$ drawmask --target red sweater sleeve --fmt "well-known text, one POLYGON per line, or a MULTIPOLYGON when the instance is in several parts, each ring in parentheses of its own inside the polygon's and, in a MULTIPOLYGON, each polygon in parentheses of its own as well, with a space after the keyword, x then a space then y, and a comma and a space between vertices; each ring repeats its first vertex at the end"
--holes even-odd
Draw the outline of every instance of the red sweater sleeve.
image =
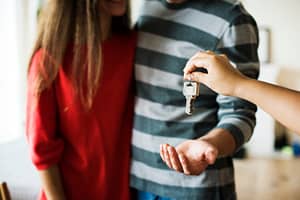
POLYGON ((57 106, 54 83, 49 89, 44 90, 38 99, 36 97, 33 90, 34 88, 34 81, 36 81, 36 76, 38 71, 39 63, 41 59, 41 51, 38 51, 33 58, 31 64, 28 76, 27 88, 27 97, 26 130, 26 134, 29 145, 31 158, 36 168, 40 170, 45 169, 51 166, 58 163, 61 157, 64 148, 64 144, 62 139, 59 135, 58 127, 57 110, 57 106))

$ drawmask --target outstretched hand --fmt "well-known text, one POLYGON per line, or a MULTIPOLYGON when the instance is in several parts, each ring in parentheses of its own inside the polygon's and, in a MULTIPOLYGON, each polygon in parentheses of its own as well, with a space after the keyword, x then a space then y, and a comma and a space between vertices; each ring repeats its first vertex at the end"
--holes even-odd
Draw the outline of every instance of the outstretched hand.
POLYGON ((218 155, 218 151, 216 147, 204 140, 188 140, 176 146, 176 148, 168 144, 161 144, 160 149, 160 154, 162 159, 168 166, 170 168, 183 173, 187 175, 198 175, 202 173, 206 169, 208 165, 214 164, 215 161, 218 155))

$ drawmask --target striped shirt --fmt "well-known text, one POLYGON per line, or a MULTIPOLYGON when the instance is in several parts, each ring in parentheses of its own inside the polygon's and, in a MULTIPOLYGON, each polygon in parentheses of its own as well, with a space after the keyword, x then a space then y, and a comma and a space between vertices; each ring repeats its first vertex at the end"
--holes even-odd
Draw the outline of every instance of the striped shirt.
POLYGON ((135 62, 136 96, 132 148, 131 186, 139 190, 146 191, 165 197, 169 197, 181 200, 206 199, 213 200, 222 199, 236 199, 232 157, 219 158, 215 164, 210 166, 200 176, 188 176, 169 169, 162 161, 159 154, 159 144, 168 143, 175 146, 188 139, 199 138, 215 128, 222 128, 228 130, 232 135, 237 145, 237 149, 250 139, 255 125, 255 118, 256 106, 239 98, 218 95, 202 84, 200 88, 200 95, 194 102, 194 111, 192 116, 185 115, 185 98, 182 93, 183 79, 183 68, 188 59, 198 51, 207 50, 226 54, 234 65, 244 74, 253 78, 258 78, 259 66, 257 53, 258 41, 257 26, 255 21, 237 0, 190 0, 181 4, 169 4, 164 0, 145 0, 137 25, 139 32, 139 36, 135 62))

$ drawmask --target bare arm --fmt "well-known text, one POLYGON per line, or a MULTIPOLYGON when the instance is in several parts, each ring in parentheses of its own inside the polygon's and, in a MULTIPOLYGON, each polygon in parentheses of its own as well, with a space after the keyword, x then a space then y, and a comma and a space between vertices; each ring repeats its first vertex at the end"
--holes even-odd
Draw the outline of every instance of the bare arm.
POLYGON ((271 115, 280 122, 285 125, 292 130, 300 134, 300 126, 299 122, 300 112, 300 92, 299 92, 264 82, 251 79, 244 79, 239 85, 235 91, 233 95, 243 98, 256 104, 271 115))
POLYGON ((225 55, 217 55, 211 52, 203 52, 197 54, 189 60, 184 70, 185 74, 185 78, 203 83, 215 91, 222 94, 232 96, 240 97, 256 104, 286 126, 300 134, 300 125, 297 121, 300 115, 300 92, 292 90, 282 87, 248 78, 239 73, 229 62, 225 55), (201 67, 207 69, 208 73, 206 74, 199 72, 194 72, 195 69, 201 67))
POLYGON ((202 140, 207 142, 211 144, 217 148, 218 152, 218 156, 228 156, 233 154, 236 148, 236 145, 233 137, 227 130, 219 128, 217 128, 210 131, 210 132, 202 137, 198 138, 198 140, 202 140))
POLYGON ((57 166, 55 165, 48 168, 49 169, 41 170, 39 172, 40 176, 42 181, 43 189, 45 193, 48 200, 65 200, 65 197, 62 184, 59 170, 57 166))

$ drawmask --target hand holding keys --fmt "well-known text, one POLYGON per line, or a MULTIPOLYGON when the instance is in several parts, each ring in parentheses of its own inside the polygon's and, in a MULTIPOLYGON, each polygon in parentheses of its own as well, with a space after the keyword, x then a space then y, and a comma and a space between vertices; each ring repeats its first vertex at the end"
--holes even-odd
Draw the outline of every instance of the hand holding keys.
POLYGON ((183 87, 183 94, 186 98, 186 112, 188 115, 192 115, 193 109, 193 101, 198 95, 199 97, 199 83, 192 81, 185 81, 183 87))

